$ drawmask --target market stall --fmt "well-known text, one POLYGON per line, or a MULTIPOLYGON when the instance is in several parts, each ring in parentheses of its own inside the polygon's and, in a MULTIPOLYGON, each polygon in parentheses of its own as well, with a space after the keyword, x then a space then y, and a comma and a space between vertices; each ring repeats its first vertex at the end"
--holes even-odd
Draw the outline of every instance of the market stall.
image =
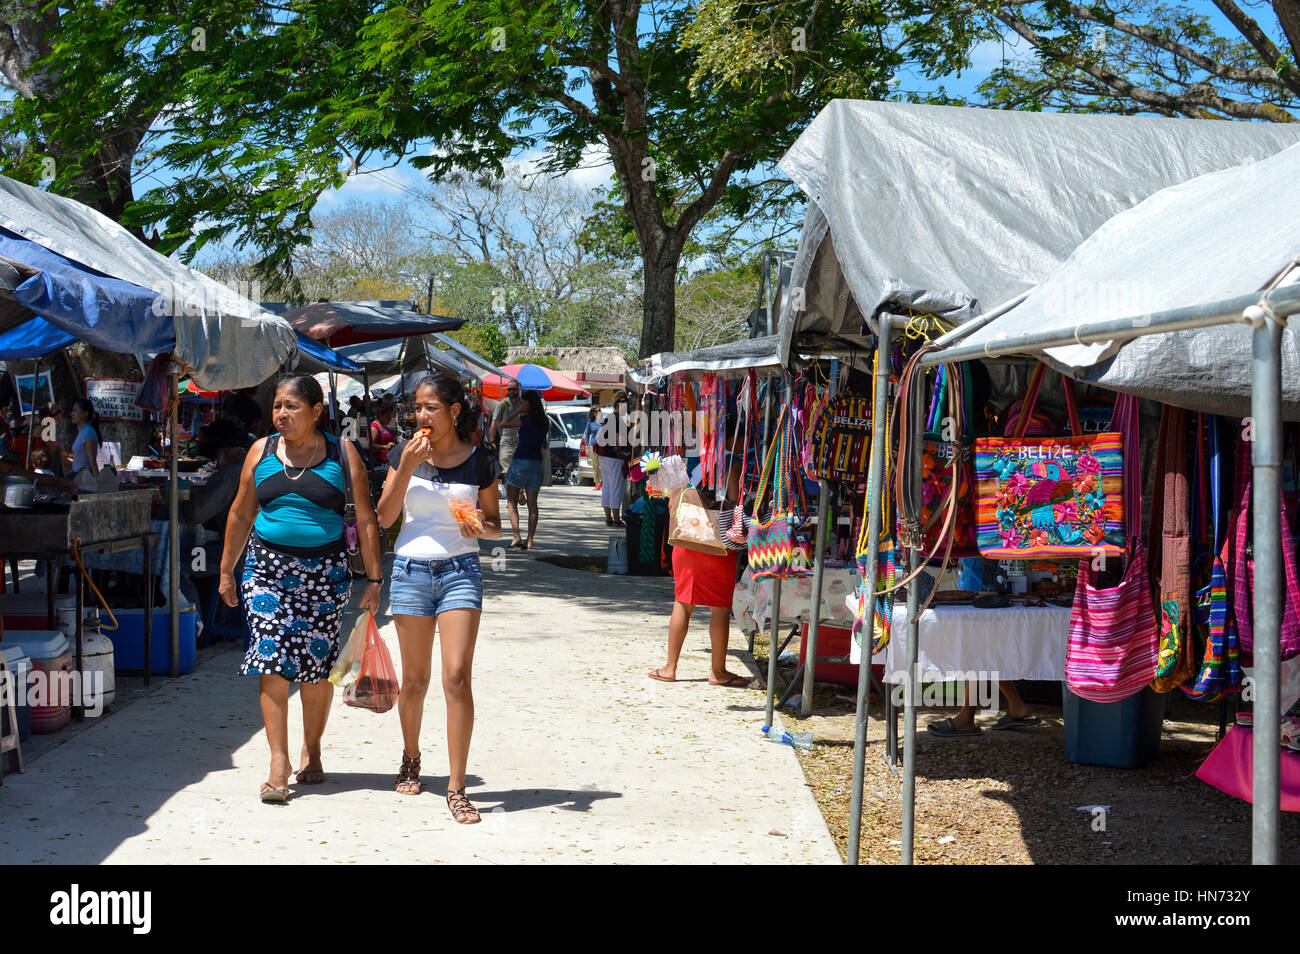
MULTIPOLYGON (((0 333, 18 329, 14 347, 30 348, 33 341, 49 340, 52 329, 115 353, 168 355, 171 368, 157 368, 172 379, 167 395, 173 449, 177 446, 176 378, 188 375, 203 389, 212 391, 256 385, 292 360, 297 348, 294 330, 285 322, 203 274, 156 253, 115 222, 77 202, 47 193, 0 176, 0 301, 0 333)), ((178 653, 178 492, 169 493, 171 612, 173 674, 178 653)), ((171 488, 179 490, 177 453, 171 454, 171 488)))
POLYGON ((1239 446, 1236 520, 1239 536, 1224 546, 1235 625, 1242 655, 1253 653, 1254 703, 1250 744, 1243 747, 1240 732, 1231 740, 1239 756, 1250 759, 1250 783, 1240 795, 1253 802, 1252 858, 1256 864, 1278 864, 1282 757, 1278 734, 1282 713, 1280 664, 1300 654, 1295 632, 1297 593, 1295 557, 1282 490, 1284 482, 1283 421, 1300 419, 1300 343, 1287 320, 1300 312, 1300 244, 1295 227, 1300 207, 1295 185, 1300 175, 1300 145, 1248 166, 1210 173, 1166 190, 1108 221, 1016 307, 991 322, 959 328, 931 357, 934 363, 960 361, 992 353, 1033 352, 1075 377, 1192 410, 1248 417, 1249 434, 1239 446), (1143 288, 1142 306, 1069 296, 1069 290, 1106 284, 1143 288), (1254 566, 1245 564, 1246 521, 1251 524, 1254 566), (1253 582, 1252 596, 1242 600, 1243 579, 1253 582))
MULTIPOLYGON (((1282 127, 1236 127, 1179 120, 974 110, 904 104, 837 101, 826 108, 779 164, 811 199, 790 283, 799 290, 781 316, 780 347, 783 358, 800 349, 832 343, 872 349, 880 356, 870 393, 873 433, 883 433, 889 416, 892 349, 912 314, 985 322, 1012 306, 1111 216, 1163 188, 1204 173, 1260 160, 1298 141, 1296 132, 1282 127)), ((868 528, 862 545, 862 578, 876 581, 879 568, 881 493, 887 463, 885 441, 872 441, 868 528)), ((859 682, 849 859, 857 862, 866 725, 867 672, 864 667, 859 682)), ((909 707, 904 729, 904 806, 911 806, 914 789, 915 708, 909 707)), ((908 657, 917 652, 919 592, 911 585, 907 601, 908 657)), ((905 807, 902 861, 911 861, 911 812, 905 807)))

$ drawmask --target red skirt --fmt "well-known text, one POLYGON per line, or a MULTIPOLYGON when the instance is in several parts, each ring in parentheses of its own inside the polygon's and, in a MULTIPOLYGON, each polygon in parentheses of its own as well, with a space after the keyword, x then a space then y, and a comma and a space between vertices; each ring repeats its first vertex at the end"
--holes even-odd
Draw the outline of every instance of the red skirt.
POLYGON ((726 555, 715 555, 674 546, 672 553, 675 601, 695 606, 731 608, 736 574, 736 553, 729 550, 726 555))

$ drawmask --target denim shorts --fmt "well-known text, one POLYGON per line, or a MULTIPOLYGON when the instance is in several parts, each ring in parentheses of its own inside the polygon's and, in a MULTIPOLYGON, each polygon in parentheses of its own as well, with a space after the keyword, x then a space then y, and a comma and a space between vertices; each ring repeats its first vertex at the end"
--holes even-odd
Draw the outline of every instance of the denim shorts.
POLYGON ((543 473, 543 463, 541 459, 531 459, 515 457, 512 462, 506 475, 507 485, 527 490, 536 491, 541 488, 543 473))
POLYGON ((434 617, 443 612, 456 609, 482 610, 482 573, 478 555, 472 554, 432 561, 421 561, 399 556, 395 558, 390 589, 390 614, 397 614, 434 617))

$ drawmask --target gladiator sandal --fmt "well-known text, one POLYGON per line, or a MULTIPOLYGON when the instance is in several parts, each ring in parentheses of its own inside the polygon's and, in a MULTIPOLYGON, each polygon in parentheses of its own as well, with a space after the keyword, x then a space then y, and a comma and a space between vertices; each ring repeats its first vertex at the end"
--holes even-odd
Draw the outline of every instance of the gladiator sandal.
POLYGON ((408 757, 404 753, 395 786, 395 791, 400 794, 418 795, 421 789, 419 772, 420 768, 420 756, 408 757), (409 789, 413 784, 414 790, 409 789))
POLYGON ((472 824, 477 823, 481 820, 480 813, 469 801, 464 788, 457 790, 449 791, 446 796, 449 807, 455 820, 462 824, 472 824))

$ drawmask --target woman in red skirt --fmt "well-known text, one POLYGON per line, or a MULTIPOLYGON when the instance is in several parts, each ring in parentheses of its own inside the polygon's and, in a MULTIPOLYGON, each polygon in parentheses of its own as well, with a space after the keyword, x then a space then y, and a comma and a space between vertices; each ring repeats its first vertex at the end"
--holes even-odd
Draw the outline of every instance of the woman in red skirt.
MULTIPOLYGON (((674 546, 672 554, 675 602, 669 624, 667 664, 649 673, 651 679, 668 682, 675 681, 678 662, 693 611, 696 606, 710 607, 711 669, 709 679, 710 684, 728 687, 746 687, 752 678, 732 673, 725 668, 729 641, 732 597, 736 580, 737 561, 735 552, 728 551, 726 555, 714 555, 674 546)), ((739 498, 739 486, 742 468, 740 457, 729 458, 724 507, 733 507, 739 498)), ((728 422, 728 441, 736 422, 733 417, 728 422)), ((702 495, 707 505, 713 497, 711 493, 702 495)))

